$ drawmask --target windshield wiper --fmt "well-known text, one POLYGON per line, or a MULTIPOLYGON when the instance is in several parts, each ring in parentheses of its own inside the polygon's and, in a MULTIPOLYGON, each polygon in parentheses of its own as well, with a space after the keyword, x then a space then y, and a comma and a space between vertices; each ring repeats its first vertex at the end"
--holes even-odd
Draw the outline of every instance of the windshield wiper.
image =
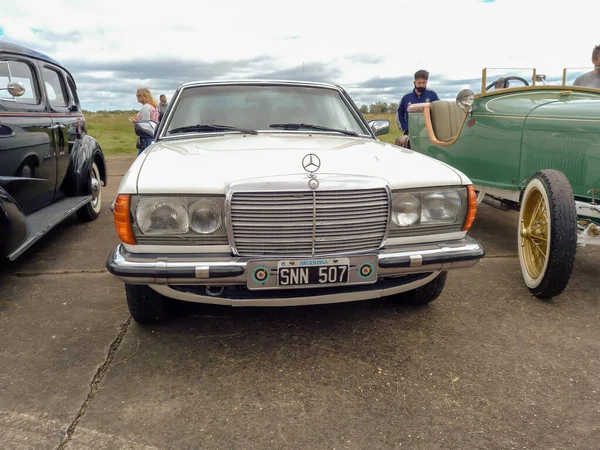
POLYGON ((217 131, 221 130, 232 131, 238 131, 244 133, 256 135, 259 133, 255 130, 248 129, 225 125, 213 124, 196 124, 198 125, 193 125, 176 128, 169 131, 169 134, 173 134, 180 133, 200 131, 217 131))
POLYGON ((337 132, 353 136, 358 136, 358 133, 353 131, 337 129, 318 125, 299 123, 284 123, 280 124, 271 124, 270 127, 273 128, 279 128, 288 130, 309 129, 326 131, 337 132))

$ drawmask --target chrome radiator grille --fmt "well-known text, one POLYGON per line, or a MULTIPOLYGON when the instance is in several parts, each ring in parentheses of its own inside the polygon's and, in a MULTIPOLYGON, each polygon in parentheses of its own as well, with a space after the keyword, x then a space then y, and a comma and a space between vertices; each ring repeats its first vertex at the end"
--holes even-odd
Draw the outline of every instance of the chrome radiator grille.
POLYGON ((384 238, 387 227, 389 212, 389 203, 387 189, 373 189, 324 191, 295 191, 237 192, 232 195, 230 210, 234 244, 240 256, 263 255, 277 255, 308 256, 372 250, 378 249, 384 238))

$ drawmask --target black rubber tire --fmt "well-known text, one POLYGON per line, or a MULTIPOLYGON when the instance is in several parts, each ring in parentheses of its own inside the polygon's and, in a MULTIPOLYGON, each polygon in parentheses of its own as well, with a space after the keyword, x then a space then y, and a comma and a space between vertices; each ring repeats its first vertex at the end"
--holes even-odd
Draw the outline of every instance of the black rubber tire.
POLYGON ((530 179, 522 197, 519 215, 518 245, 519 259, 524 280, 530 292, 538 298, 552 298, 562 293, 568 285, 573 270, 577 247, 577 210, 573 192, 567 177, 562 173, 556 170, 542 170, 535 173, 530 179), (521 220, 524 214, 526 203, 535 188, 541 192, 549 214, 550 232, 550 247, 545 259, 548 263, 542 270, 540 275, 534 278, 527 272, 521 245, 521 220))
POLYGON ((99 217, 101 209, 102 197, 102 182, 100 176, 100 172, 95 162, 94 162, 88 176, 88 185, 86 188, 86 193, 92 193, 92 178, 96 178, 98 185, 97 203, 94 203, 94 199, 81 208, 77 210, 77 215, 80 220, 86 222, 92 221, 99 217))
POLYGON ((144 325, 149 324, 156 324, 168 320, 169 316, 169 299, 155 291, 148 286, 144 285, 137 285, 125 284, 126 297, 129 311, 133 319, 140 324, 144 325))
POLYGON ((418 288, 397 295, 397 299, 402 302, 414 306, 424 306, 436 300, 444 290, 448 273, 447 271, 443 271, 434 279, 428 283, 418 288))

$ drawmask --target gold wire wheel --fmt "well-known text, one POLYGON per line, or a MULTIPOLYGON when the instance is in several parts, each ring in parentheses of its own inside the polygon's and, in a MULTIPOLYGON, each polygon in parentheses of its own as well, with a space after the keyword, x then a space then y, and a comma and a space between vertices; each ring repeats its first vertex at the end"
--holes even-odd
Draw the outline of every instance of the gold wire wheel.
POLYGON ((523 258, 527 272, 531 278, 536 279, 542 274, 549 251, 550 220, 547 205, 543 195, 536 186, 531 192, 524 207, 521 223, 520 238, 520 242, 523 252, 523 258))

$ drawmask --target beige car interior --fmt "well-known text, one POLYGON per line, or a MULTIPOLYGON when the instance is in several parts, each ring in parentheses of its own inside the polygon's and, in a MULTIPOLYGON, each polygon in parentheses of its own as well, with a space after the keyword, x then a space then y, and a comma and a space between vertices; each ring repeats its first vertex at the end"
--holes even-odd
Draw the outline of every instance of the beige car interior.
POLYGON ((449 101, 439 100, 428 104, 429 108, 424 108, 424 117, 430 139, 435 145, 451 145, 456 141, 466 118, 466 112, 459 108, 455 101, 449 101))

